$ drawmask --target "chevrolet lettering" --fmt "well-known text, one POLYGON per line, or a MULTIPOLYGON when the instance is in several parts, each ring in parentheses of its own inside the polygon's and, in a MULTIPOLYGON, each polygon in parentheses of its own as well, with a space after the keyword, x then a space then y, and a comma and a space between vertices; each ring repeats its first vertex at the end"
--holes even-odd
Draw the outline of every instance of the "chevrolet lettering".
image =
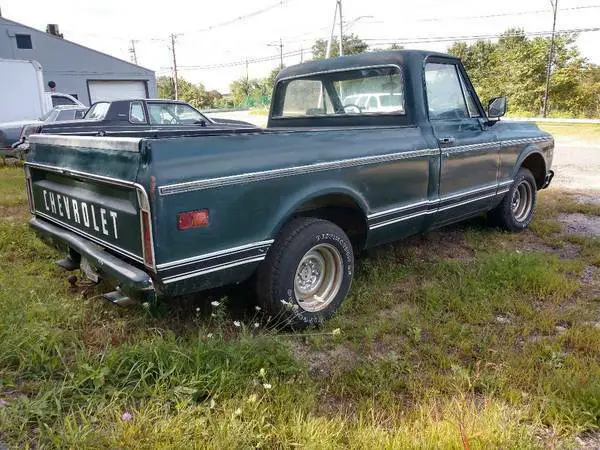
MULTIPOLYGON (((400 50, 313 61, 283 69, 275 80, 267 128, 261 129, 242 123, 204 121, 200 126, 179 121, 177 110, 161 105, 161 118, 180 125, 149 130, 124 126, 103 129, 101 124, 49 128, 29 137, 30 151, 25 168, 32 226, 42 237, 68 251, 58 263, 67 270, 80 270, 95 281, 102 277, 116 288, 104 296, 117 303, 181 296, 232 283, 252 282, 258 301, 268 313, 283 318, 296 329, 331 318, 350 291, 356 257, 361 250, 486 213, 492 224, 513 232, 527 228, 533 217, 538 192, 552 181, 553 138, 532 123, 503 120, 508 99, 499 96, 482 105, 460 60, 453 56, 425 51, 400 50)), ((129 122, 151 115, 152 100, 129 122)))
POLYGON ((93 204, 80 201, 65 194, 57 193, 43 189, 44 207, 45 211, 55 217, 59 217, 67 221, 72 221, 73 224, 82 225, 86 228, 91 229, 98 233, 102 232, 103 235, 118 238, 118 234, 117 221, 118 213, 93 204))

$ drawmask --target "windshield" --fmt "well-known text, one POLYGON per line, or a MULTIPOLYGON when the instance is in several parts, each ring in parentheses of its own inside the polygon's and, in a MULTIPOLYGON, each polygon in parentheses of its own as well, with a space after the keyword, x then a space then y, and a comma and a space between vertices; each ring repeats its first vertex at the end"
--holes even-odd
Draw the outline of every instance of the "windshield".
POLYGON ((51 117, 57 113, 56 109, 52 109, 50 110, 39 118, 40 121, 53 121, 53 119, 51 117))
POLYGON ((176 103, 156 102, 158 103, 147 103, 147 106, 151 124, 158 125, 198 124, 202 123, 207 121, 205 117, 195 109, 189 105, 176 103))
POLYGON ((84 117, 84 119, 100 120, 104 119, 108 111, 110 103, 106 102, 100 102, 93 105, 92 106, 84 117))

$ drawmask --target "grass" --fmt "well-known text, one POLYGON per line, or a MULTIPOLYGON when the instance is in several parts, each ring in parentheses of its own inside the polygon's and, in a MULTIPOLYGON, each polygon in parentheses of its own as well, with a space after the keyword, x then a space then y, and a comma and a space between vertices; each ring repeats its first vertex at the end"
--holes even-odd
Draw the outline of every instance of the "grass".
POLYGON ((154 308, 119 309, 96 298, 102 288, 70 287, 64 274, 51 263, 60 256, 40 242, 27 227, 21 169, 0 168, 0 207, 3 211, 0 227, 0 447, 187 448, 307 447, 312 448, 513 448, 572 447, 580 433, 596 433, 600 425, 600 348, 599 239, 564 234, 555 216, 562 213, 600 214, 596 207, 582 204, 571 194, 544 190, 531 231, 513 235, 487 227, 481 218, 370 251, 359 260, 353 290, 338 315, 322 329, 294 335, 273 330, 242 289, 217 291, 154 308))

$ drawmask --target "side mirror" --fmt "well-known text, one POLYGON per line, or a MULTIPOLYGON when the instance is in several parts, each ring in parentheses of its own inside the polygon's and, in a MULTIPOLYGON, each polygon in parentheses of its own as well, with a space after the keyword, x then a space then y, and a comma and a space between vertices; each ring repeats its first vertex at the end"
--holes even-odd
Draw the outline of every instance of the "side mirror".
POLYGON ((488 106, 487 111, 488 118, 498 118, 504 116, 506 113, 507 105, 507 101, 506 97, 502 96, 500 97, 496 97, 492 99, 488 102, 488 106))

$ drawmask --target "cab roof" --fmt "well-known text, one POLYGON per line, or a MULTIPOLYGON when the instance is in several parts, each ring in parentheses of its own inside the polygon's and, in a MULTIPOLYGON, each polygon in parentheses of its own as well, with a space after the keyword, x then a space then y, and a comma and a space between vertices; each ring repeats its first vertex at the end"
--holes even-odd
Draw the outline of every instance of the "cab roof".
POLYGON ((314 60, 285 68, 281 70, 276 79, 276 82, 282 79, 300 77, 316 73, 349 69, 369 66, 384 65, 421 64, 427 58, 431 56, 442 57, 456 59, 455 56, 447 54, 425 50, 389 50, 391 51, 369 52, 321 60, 314 60))

